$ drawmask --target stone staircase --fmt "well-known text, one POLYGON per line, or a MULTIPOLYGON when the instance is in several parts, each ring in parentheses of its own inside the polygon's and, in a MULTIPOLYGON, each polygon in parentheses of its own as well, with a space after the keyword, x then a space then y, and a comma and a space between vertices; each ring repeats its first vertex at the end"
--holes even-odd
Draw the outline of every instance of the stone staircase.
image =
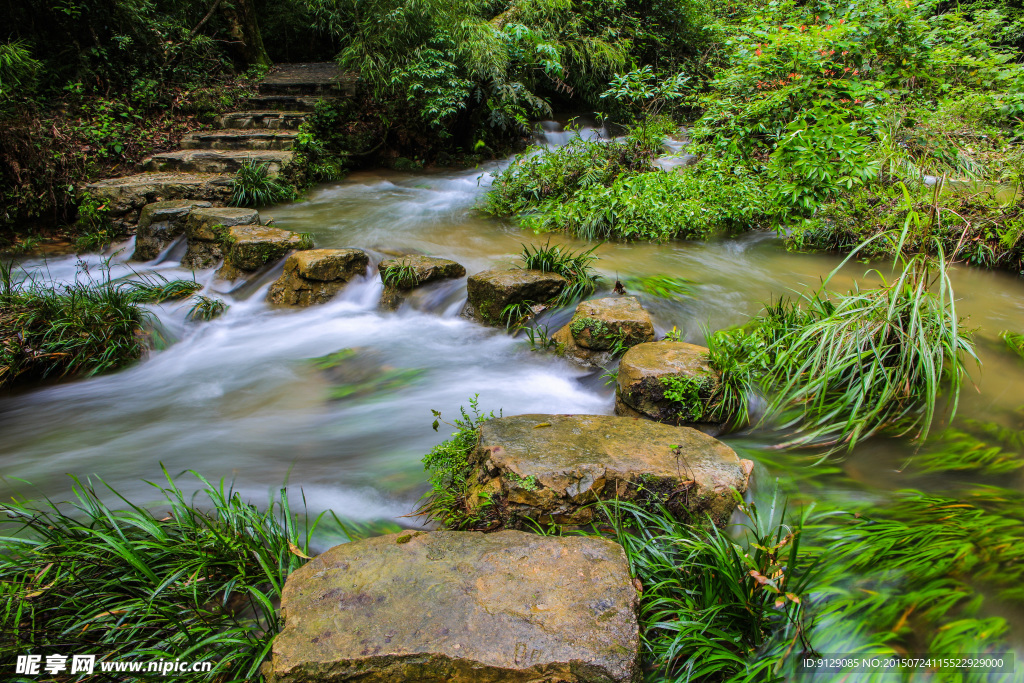
POLYGON ((334 63, 309 63, 305 64, 283 64, 273 67, 258 87, 257 95, 246 100, 246 109, 224 113, 217 121, 218 129, 192 132, 183 139, 179 150, 156 154, 142 161, 137 175, 104 180, 88 185, 86 189, 93 194, 109 200, 108 207, 115 222, 131 225, 137 222, 140 210, 145 204, 172 199, 203 200, 223 205, 230 197, 232 176, 248 161, 266 165, 270 174, 277 175, 291 162, 298 129, 319 100, 350 96, 354 89, 355 75, 341 72, 334 63))

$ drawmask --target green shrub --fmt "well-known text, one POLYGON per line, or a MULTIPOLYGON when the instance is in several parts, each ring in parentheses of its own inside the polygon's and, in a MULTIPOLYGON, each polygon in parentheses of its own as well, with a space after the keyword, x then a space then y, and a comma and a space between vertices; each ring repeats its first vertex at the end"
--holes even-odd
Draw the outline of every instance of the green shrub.
POLYGON ((232 196, 229 203, 233 206, 246 207, 261 207, 276 203, 288 201, 295 199, 296 195, 295 189, 269 174, 269 163, 260 163, 250 159, 244 162, 236 174, 232 184, 232 196))
POLYGON ((746 176, 715 176, 692 168, 679 172, 658 172, 620 175, 608 187, 593 184, 566 198, 553 198, 539 205, 537 211, 523 216, 523 226, 538 232, 564 231, 587 240, 621 239, 630 240, 665 241, 676 238, 701 239, 738 233, 759 222, 763 192, 753 179, 746 176))

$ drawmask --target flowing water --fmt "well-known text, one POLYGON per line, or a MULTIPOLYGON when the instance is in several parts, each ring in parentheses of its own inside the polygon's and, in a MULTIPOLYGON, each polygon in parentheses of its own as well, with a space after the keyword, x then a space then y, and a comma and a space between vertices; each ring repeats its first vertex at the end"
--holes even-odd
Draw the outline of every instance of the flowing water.
MULTIPOLYGON (((286 481, 302 488, 311 511, 327 509, 354 520, 395 520, 405 525, 427 480, 419 459, 451 430, 431 431, 432 408, 449 420, 476 393, 483 409, 515 413, 612 413, 613 395, 598 373, 587 373, 554 356, 531 352, 523 339, 464 320, 458 314, 465 297, 465 281, 426 289, 395 313, 376 309, 382 285, 373 267, 370 275, 351 284, 328 305, 296 310, 269 307, 262 299, 277 270, 271 270, 254 283, 233 289, 207 271, 196 274, 209 295, 224 298, 231 306, 222 318, 203 324, 185 323, 188 303, 153 307, 169 344, 137 364, 117 374, 35 388, 0 399, 0 495, 64 497, 70 484, 66 474, 97 475, 126 495, 143 500, 154 495, 142 480, 160 481, 162 465, 175 475, 192 468, 211 478, 233 478, 241 491, 259 501, 286 481), (348 347, 356 353, 340 372, 324 373, 308 361, 348 347), (362 386, 339 393, 338 383, 362 386)), ((501 162, 470 170, 426 172, 366 171, 318 188, 302 202, 263 211, 279 227, 313 234, 317 247, 357 247, 370 250, 375 262, 399 249, 455 259, 472 272, 512 263, 522 244, 546 239, 523 232, 513 223, 484 216, 475 210, 501 162)), ((812 288, 840 262, 833 256, 788 253, 775 236, 761 233, 707 243, 603 244, 596 251, 606 282, 646 275, 665 275, 693 280, 691 295, 668 300, 641 295, 661 333, 677 325, 687 340, 700 343, 704 332, 747 321, 768 299, 812 288)), ((961 312, 977 331, 983 367, 972 371, 975 386, 964 390, 961 415, 1003 422, 1024 400, 1024 366, 995 340, 1000 330, 1024 331, 1024 281, 1011 274, 957 267, 952 274, 961 312)), ((887 491, 908 487, 944 487, 954 480, 913 478, 903 471, 911 450, 903 441, 877 440, 860 448, 840 465, 854 485, 826 487, 819 496, 885 497, 887 491)), ((75 256, 23 263, 40 280, 66 281, 85 276, 75 256)), ((171 259, 131 266, 140 272, 155 271, 167 277, 192 277, 171 259)), ((833 284, 843 291, 867 272, 868 265, 849 264, 833 284)), ((129 274, 129 243, 109 264, 113 277, 129 274)), ((549 123, 544 134, 548 145, 564 143, 571 134, 549 123)), ((758 456, 760 442, 756 436, 730 440, 758 456)), ((83 260, 93 278, 102 266, 101 256, 83 260)), ((1001 485, 1020 489, 1022 480, 1017 474, 999 479, 1001 485)), ((773 475, 761 465, 755 477, 765 485, 773 475)), ((553 241, 584 246, 558 235, 553 241)))

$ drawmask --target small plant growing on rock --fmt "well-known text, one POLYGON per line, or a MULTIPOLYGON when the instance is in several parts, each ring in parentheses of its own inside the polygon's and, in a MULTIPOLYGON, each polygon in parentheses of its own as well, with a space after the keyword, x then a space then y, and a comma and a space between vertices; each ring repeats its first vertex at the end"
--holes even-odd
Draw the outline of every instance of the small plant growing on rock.
POLYGON ((467 478, 470 472, 468 457, 478 443, 478 427, 484 422, 497 416, 492 411, 484 415, 479 409, 477 394, 468 400, 470 408, 460 407, 460 416, 451 422, 443 421, 439 411, 432 410, 435 419, 432 426, 436 432, 442 422, 452 427, 456 430, 449 439, 434 447, 423 459, 424 467, 429 473, 431 489, 425 496, 417 513, 447 528, 454 529, 476 528, 485 525, 489 500, 475 501, 484 504, 471 505, 467 478))
POLYGON ((599 258, 593 254, 598 245, 588 250, 576 252, 561 245, 552 246, 549 239, 544 246, 524 245, 520 256, 522 268, 555 273, 567 279, 566 287, 550 304, 557 307, 566 306, 594 292, 601 278, 591 264, 599 258))
POLYGON ((260 163, 250 159, 243 162, 234 179, 232 185, 233 189, 230 205, 240 207, 260 207, 291 200, 295 198, 295 190, 269 174, 269 163, 260 163))
POLYGON ((401 262, 393 266, 387 267, 382 270, 381 276, 383 284, 387 287, 403 290, 411 289, 419 284, 419 277, 415 268, 412 264, 405 262, 401 262))
POLYGON ((168 280, 160 274, 143 275, 137 280, 131 280, 121 283, 132 302, 143 304, 154 303, 156 304, 184 299, 202 289, 202 285, 194 280, 168 280))
POLYGON ((196 295, 193 300, 194 302, 187 315, 187 319, 191 322, 207 322, 220 316, 227 310, 228 306, 223 300, 200 295, 196 295))

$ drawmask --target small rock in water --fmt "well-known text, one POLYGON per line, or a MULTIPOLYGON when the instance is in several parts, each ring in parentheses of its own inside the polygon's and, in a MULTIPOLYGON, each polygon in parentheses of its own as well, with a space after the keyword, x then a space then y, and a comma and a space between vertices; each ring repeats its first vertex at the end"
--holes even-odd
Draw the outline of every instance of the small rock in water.
POLYGON ((277 261, 293 250, 308 250, 313 246, 308 238, 294 232, 261 225, 248 225, 229 227, 224 246, 226 250, 225 263, 216 275, 225 279, 234 279, 246 273, 251 273, 266 265, 277 261))
POLYGON ((200 269, 213 267, 224 258, 229 246, 225 242, 230 228, 235 226, 258 225, 260 216, 256 210, 241 208, 206 208, 191 210, 186 223, 186 232, 188 240, 188 249, 182 261, 184 268, 200 269))
POLYGON ((647 420, 601 415, 535 415, 494 418, 482 424, 476 451, 470 455, 471 472, 469 503, 475 506, 488 498, 505 526, 517 526, 525 517, 542 523, 587 524, 595 518, 595 501, 618 499, 655 507, 662 504, 678 515, 699 521, 708 513, 717 524, 726 523, 735 507, 734 491, 745 492, 748 476, 735 452, 725 444, 695 429, 670 426, 647 420))
POLYGON ((507 305, 528 302, 532 304, 545 303, 558 296, 567 284, 566 279, 558 274, 537 270, 509 269, 507 270, 489 270, 470 276, 467 281, 467 303, 463 311, 463 315, 487 325, 504 326, 506 322, 501 315, 507 305))
POLYGON ((554 334, 553 339, 561 344, 565 356, 583 365, 591 367, 604 367, 615 357, 631 347, 654 339, 654 329, 651 317, 634 296, 620 296, 584 301, 579 304, 571 322, 554 334))
POLYGON ((272 284, 267 295, 267 301, 276 304, 306 306, 325 303, 331 299, 352 279, 365 273, 369 262, 368 254, 360 249, 313 249, 292 254, 285 262, 283 274, 272 284))
POLYGON ((357 680, 367 683, 493 683, 564 682, 636 683, 640 678, 637 595, 622 547, 607 539, 584 537, 547 537, 516 531, 492 533, 441 531, 405 532, 347 543, 328 550, 289 576, 283 591, 281 609, 285 626, 274 642, 272 660, 263 666, 268 683, 333 682, 357 680))
POLYGON ((416 255, 405 255, 400 257, 384 260, 377 266, 385 286, 382 294, 381 307, 387 310, 396 310, 404 299, 407 292, 417 287, 441 280, 460 278, 466 275, 466 268, 453 260, 416 255))
POLYGON ((713 419, 714 406, 709 403, 716 392, 720 380, 718 372, 711 367, 707 348, 683 342, 664 340, 635 345, 621 359, 618 371, 615 413, 619 415, 644 418, 675 425, 695 426, 710 432, 720 431, 722 423, 727 416, 713 419), (665 397, 670 386, 664 382, 668 377, 687 382, 692 389, 693 399, 687 404, 665 397))

